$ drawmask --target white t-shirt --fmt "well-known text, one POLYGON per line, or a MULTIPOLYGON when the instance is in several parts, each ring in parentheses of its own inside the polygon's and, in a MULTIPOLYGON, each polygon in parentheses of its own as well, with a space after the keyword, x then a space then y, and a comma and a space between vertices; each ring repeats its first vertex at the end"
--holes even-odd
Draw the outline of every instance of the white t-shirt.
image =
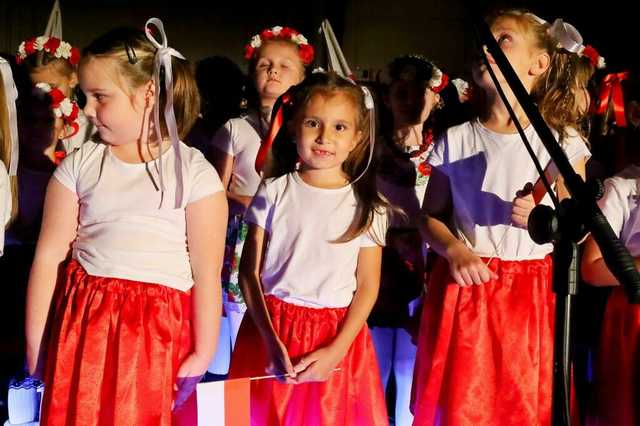
POLYGON ((349 306, 357 287, 356 274, 357 261, 360 248, 382 245, 386 231, 386 212, 377 212, 370 230, 348 242, 340 243, 331 242, 342 236, 352 222, 356 209, 355 195, 350 185, 337 189, 326 189, 314 187, 305 183, 296 172, 261 183, 244 219, 261 227, 270 235, 261 272, 261 278, 264 294, 273 295, 289 303, 316 308, 349 306))
MULTIPOLYGON (((530 182, 535 184, 539 176, 519 134, 500 134, 487 129, 478 120, 474 120, 451 128, 438 142, 429 160, 432 165, 449 178, 452 196, 455 225, 460 236, 477 256, 498 257, 504 260, 540 259, 553 250, 552 244, 538 245, 530 238, 527 230, 511 225, 512 202, 517 192, 530 182)), ((563 148, 571 164, 583 158, 589 158, 590 154, 582 138, 575 134, 563 140, 563 148)), ((523 130, 542 166, 546 168, 551 159, 532 125, 523 130)), ((546 194, 541 202, 551 206, 550 197, 546 194)), ((558 170, 552 163, 549 170, 558 170)))
POLYGON ((640 210, 639 206, 640 196, 640 167, 635 165, 627 168, 617 175, 605 181, 605 194, 599 201, 599 205, 603 213, 609 222, 613 230, 627 248, 632 256, 636 257, 640 256, 640 210))
POLYGON ((245 117, 230 119, 216 133, 211 142, 213 147, 229 155, 234 157, 234 161, 229 189, 232 193, 244 196, 254 196, 262 177, 255 171, 255 162, 258 151, 267 126, 262 123, 258 113, 251 113, 245 117))
POLYGON ((167 150, 162 159, 165 188, 164 199, 160 208, 161 192, 155 188, 159 186, 158 161, 137 164, 125 163, 117 158, 106 144, 87 142, 78 150, 67 156, 56 170, 54 176, 60 183, 79 196, 79 221, 76 239, 73 244, 73 256, 86 270, 90 275, 134 280, 159 284, 185 291, 194 285, 187 246, 185 207, 189 204, 223 189, 218 175, 199 151, 180 143, 184 192, 181 208, 174 208, 176 192, 175 155, 173 148, 167 150))
POLYGON ((4 239, 5 227, 10 219, 12 206, 12 198, 10 180, 6 169, 4 163, 0 161, 0 256, 2 256, 4 248, 4 239))

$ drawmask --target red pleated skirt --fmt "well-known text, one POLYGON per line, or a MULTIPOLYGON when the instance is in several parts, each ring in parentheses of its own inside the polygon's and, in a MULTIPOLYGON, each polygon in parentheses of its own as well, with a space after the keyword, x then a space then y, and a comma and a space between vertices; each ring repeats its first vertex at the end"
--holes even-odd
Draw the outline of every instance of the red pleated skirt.
MULTIPOLYGON (((255 426, 367 426, 388 425, 388 420, 384 395, 374 349, 368 328, 366 324, 353 342, 347 354, 337 367, 341 370, 333 372, 328 381, 290 385, 271 379, 251 381, 251 424, 255 426)), ((347 308, 328 308, 318 309, 303 307, 287 303, 273 296, 266 296, 267 305, 276 333, 283 342, 294 365, 304 355, 330 343, 337 334, 347 312, 347 308)), ((250 316, 246 314, 241 325, 231 363, 230 374, 231 378, 264 376, 268 362, 263 342, 250 316)))
POLYGON ((173 387, 180 362, 190 353, 192 345, 191 328, 191 295, 162 285, 143 283, 129 280, 90 276, 77 261, 71 260, 59 282, 45 371, 45 389, 41 417, 43 425, 171 425, 173 420, 171 407, 174 394, 173 387))
POLYGON ((640 305, 628 304, 623 287, 617 287, 612 290, 608 300, 602 326, 599 351, 595 370, 596 376, 593 402, 589 406, 586 424, 590 426, 633 425, 640 425, 640 305))
POLYGON ((500 278, 485 284, 460 287, 450 275, 448 263, 443 259, 438 260, 429 280, 421 322, 414 378, 412 407, 415 416, 413 425, 471 425, 475 426, 518 425, 547 425, 551 423, 553 340, 555 297, 552 291, 552 261, 548 257, 541 260, 513 261, 491 260, 490 267, 500 278))

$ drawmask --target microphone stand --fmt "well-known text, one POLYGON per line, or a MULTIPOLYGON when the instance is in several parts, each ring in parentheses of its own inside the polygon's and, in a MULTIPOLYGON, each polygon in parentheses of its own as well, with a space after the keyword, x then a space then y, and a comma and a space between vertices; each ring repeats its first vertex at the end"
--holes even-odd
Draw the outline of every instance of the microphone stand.
MULTIPOLYGON (((572 298, 577 292, 577 244, 589 231, 600 248, 607 266, 624 288, 630 303, 640 303, 640 275, 636 269, 634 260, 615 234, 596 203, 596 199, 602 196, 602 185, 587 183, 574 171, 565 154, 499 46, 473 0, 467 0, 467 4, 481 45, 486 45, 497 65, 563 178, 571 198, 558 202, 548 183, 545 185, 556 206, 555 210, 549 206, 539 205, 531 212, 528 226, 531 237, 538 244, 554 242, 553 289, 556 295, 552 411, 552 425, 570 425, 570 376, 572 312, 572 298)), ((512 118, 520 130, 520 126, 502 91, 485 56, 485 62, 512 118)), ((537 160, 530 149, 533 161, 537 164, 537 160)), ((538 164, 538 172, 542 171, 538 164)))

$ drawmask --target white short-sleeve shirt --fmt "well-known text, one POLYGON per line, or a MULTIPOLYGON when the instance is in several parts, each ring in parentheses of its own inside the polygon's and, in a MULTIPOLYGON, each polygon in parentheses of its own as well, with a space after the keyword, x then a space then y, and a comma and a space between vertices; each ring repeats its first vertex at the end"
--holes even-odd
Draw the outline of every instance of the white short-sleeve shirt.
POLYGON ((268 180, 260 186, 244 219, 263 228, 270 235, 261 272, 261 280, 264 293, 273 295, 289 303, 316 308, 331 307, 345 307, 350 304, 357 286, 356 273, 358 255, 361 247, 371 247, 383 244, 386 231, 386 212, 377 212, 369 230, 350 241, 341 243, 333 242, 345 233, 352 221, 356 210, 356 199, 351 185, 336 189, 321 189, 308 184, 296 172, 274 179, 268 180))
MULTIPOLYGON (((538 245, 530 237, 527 230, 511 225, 512 202, 518 190, 522 190, 527 183, 536 183, 539 176, 519 134, 500 134, 487 129, 477 119, 451 128, 438 142, 429 160, 430 164, 448 177, 452 195, 454 220, 459 235, 477 256, 498 257, 504 260, 540 259, 553 250, 552 244, 538 245)), ((589 150, 580 136, 574 134, 564 139, 562 146, 571 164, 590 157, 589 150)), ((550 157, 532 125, 523 130, 543 168, 550 164, 550 157)), ((550 205, 551 199, 546 195, 541 202, 550 205)), ((549 171, 556 166, 551 164, 549 171)))
POLYGON ((640 256, 640 210, 639 206, 640 194, 640 167, 635 165, 627 168, 617 175, 605 181, 605 194, 598 202, 601 209, 611 226, 613 230, 627 248, 632 256, 636 257, 640 256))
POLYGON ((167 150, 162 159, 165 192, 161 207, 161 193, 158 189, 158 160, 147 163, 127 163, 120 160, 112 153, 108 145, 89 141, 66 157, 54 173, 54 177, 67 188, 77 194, 79 201, 79 220, 76 240, 73 244, 73 256, 86 270, 90 275, 119 278, 159 284, 185 291, 194 285, 187 246, 185 209, 187 204, 197 201, 223 189, 218 175, 199 151, 180 143, 184 191, 182 205, 175 209, 176 183, 175 154, 172 147, 167 150))
POLYGON ((262 124, 258 113, 252 113, 244 117, 228 120, 216 133, 211 142, 213 147, 229 155, 234 157, 234 161, 229 188, 230 192, 244 196, 254 196, 262 177, 255 171, 255 162, 266 126, 262 124))

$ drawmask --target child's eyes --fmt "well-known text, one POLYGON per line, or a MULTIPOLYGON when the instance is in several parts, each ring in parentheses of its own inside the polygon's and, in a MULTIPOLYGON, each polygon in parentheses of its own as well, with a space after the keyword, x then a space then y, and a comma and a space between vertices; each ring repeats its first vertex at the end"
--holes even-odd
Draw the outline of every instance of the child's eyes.
POLYGON ((498 36, 497 41, 499 45, 501 45, 505 42, 509 42, 512 41, 512 37, 508 34, 502 34, 498 36))
POLYGON ((314 128, 319 127, 319 123, 318 120, 314 119, 305 119, 304 121, 303 119, 303 124, 305 127, 314 128))
POLYGON ((346 131, 348 129, 347 125, 343 124, 336 124, 335 127, 336 130, 342 132, 342 131, 346 131))

